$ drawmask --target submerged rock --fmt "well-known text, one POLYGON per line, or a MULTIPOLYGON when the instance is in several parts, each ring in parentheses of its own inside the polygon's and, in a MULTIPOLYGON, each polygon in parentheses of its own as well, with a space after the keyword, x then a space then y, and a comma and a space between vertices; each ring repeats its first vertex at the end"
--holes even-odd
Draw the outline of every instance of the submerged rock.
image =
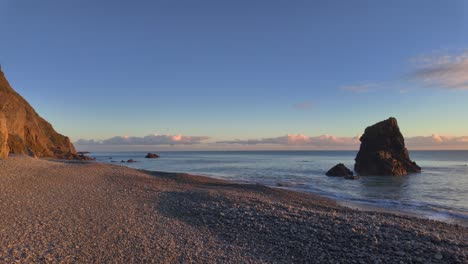
POLYGON ((12 88, 0 68, 0 158, 7 158, 9 154, 23 154, 38 158, 47 157, 61 159, 78 159, 80 160, 87 159, 87 157, 78 155, 73 145, 67 137, 60 134, 55 131, 51 124, 39 116, 28 102, 16 92, 12 88))
POLYGON ((354 169, 361 175, 394 175, 398 176, 413 173, 420 172, 421 168, 414 162, 410 160, 408 152, 405 146, 403 135, 401 133, 395 118, 390 118, 366 128, 365 132, 360 139, 361 143, 360 149, 355 159, 356 163, 354 169))
POLYGON ((353 176, 353 172, 349 169, 342 163, 339 163, 329 170, 326 174, 327 176, 342 177, 346 177, 353 176))
POLYGON ((159 158, 160 156, 156 154, 152 153, 149 153, 144 157, 150 159, 159 158))

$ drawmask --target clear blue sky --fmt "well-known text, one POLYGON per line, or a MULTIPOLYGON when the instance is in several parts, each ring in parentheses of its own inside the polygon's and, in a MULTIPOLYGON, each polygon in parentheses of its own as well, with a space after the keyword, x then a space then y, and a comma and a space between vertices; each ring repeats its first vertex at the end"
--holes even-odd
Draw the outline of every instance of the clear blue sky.
POLYGON ((30 102, 40 114, 51 122, 57 130, 73 139, 102 139, 120 135, 142 136, 154 133, 205 136, 218 140, 276 137, 290 133, 313 135, 327 134, 344 137, 358 135, 368 125, 391 116, 397 117, 407 137, 435 134, 463 136, 468 135, 468 90, 463 85, 464 53, 468 47, 468 5, 466 1, 273 1, 219 1, 198 1, 40 0, 0 0, 0 62, 12 86, 30 102), (463 72, 457 76, 451 76, 428 83, 416 69, 414 60, 432 58, 428 67, 437 66, 437 60, 445 56, 463 72))

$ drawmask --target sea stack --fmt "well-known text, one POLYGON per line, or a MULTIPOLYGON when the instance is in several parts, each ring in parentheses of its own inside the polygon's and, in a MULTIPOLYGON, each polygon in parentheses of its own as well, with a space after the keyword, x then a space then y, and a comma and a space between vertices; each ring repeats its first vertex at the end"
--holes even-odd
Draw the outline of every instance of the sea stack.
POLYGON ((25 154, 30 156, 43 158, 72 159, 88 159, 87 157, 79 156, 69 138, 58 133, 53 129, 52 125, 38 115, 29 103, 16 92, 12 89, 0 67, 0 158, 7 158, 9 154, 25 154))
POLYGON ((421 168, 414 162, 410 160, 408 151, 405 146, 403 134, 402 136, 396 119, 392 117, 366 128, 364 133, 360 139, 361 143, 360 149, 355 160, 355 171, 361 175, 393 175, 398 176, 405 175, 409 173, 416 173, 421 171, 421 168))

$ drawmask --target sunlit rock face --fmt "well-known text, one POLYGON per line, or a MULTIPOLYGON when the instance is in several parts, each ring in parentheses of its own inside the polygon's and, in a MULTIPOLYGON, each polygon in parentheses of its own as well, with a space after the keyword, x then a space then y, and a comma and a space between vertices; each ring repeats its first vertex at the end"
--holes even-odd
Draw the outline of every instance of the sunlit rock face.
POLYGON ((9 152, 8 141, 8 133, 6 125, 6 120, 4 114, 0 112, 0 158, 3 159, 7 157, 8 157, 9 152))
POLYGON ((77 154, 75 149, 69 138, 58 133, 53 129, 52 125, 38 115, 28 102, 13 90, 0 68, 0 158, 6 158, 10 154, 24 154, 35 157, 47 157, 61 159, 84 159, 77 154))
POLYGON ((410 160, 408 152, 405 146, 404 138, 400 131, 396 118, 390 118, 366 128, 365 132, 360 139, 361 143, 360 149, 355 160, 355 171, 361 175, 405 175, 409 173, 421 172, 421 168, 414 162, 410 160))

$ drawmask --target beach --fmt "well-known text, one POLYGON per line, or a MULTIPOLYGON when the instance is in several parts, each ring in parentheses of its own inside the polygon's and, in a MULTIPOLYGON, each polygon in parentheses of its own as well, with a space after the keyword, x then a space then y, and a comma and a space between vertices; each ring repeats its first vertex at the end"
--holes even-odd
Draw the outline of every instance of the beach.
POLYGON ((22 156, 14 156, 0 162, 0 262, 81 263, 313 263, 468 263, 468 228, 432 220, 376 211, 363 211, 341 206, 333 200, 314 195, 251 184, 240 184, 223 180, 185 174, 143 171, 123 166, 93 162, 61 161, 38 159, 22 156))

